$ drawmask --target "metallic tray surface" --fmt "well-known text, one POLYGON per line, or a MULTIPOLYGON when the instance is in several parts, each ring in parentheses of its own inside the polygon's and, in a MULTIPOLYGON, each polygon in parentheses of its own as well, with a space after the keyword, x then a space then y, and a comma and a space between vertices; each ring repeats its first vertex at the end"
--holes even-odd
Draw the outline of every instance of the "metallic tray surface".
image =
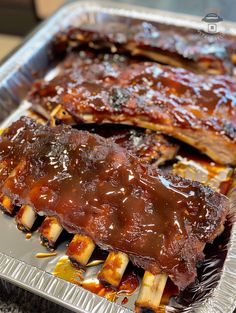
MULTIPOLYGON (((132 18, 165 23, 172 25, 187 26, 198 30, 202 28, 201 18, 194 17, 110 2, 96 1, 78 1, 66 5, 57 11, 52 17, 37 28, 14 55, 9 58, 0 68, 0 115, 1 127, 5 127, 11 122, 26 112, 28 105, 24 98, 32 83, 37 77, 44 77, 52 63, 48 52, 53 35, 62 29, 70 25, 77 25, 88 22, 93 23, 106 20, 115 21, 123 21, 132 18)), ((0 233, 1 237, 0 244, 0 277, 60 304, 76 312, 87 313, 125 313, 132 312, 129 308, 113 303, 82 288, 52 275, 52 271, 60 257, 64 255, 66 242, 60 244, 57 250, 57 256, 53 258, 37 259, 34 255, 39 252, 46 252, 45 248, 39 245, 39 235, 35 232, 30 240, 26 240, 24 234, 18 231, 14 222, 11 217, 1 214, 0 219, 0 233)), ((178 312, 215 313, 219 312, 226 313, 232 312, 236 306, 236 291, 234 287, 236 283, 236 225, 234 224, 231 230, 230 240, 228 244, 228 252, 221 277, 217 287, 213 289, 204 301, 179 310, 167 307, 166 312, 178 312)), ((222 34, 227 33, 236 34, 236 24, 224 22, 220 30, 222 34)), ((236 192, 233 188, 231 193, 232 207, 232 213, 235 214, 235 204, 236 192)), ((135 299, 131 299, 129 306, 132 307, 135 299)))

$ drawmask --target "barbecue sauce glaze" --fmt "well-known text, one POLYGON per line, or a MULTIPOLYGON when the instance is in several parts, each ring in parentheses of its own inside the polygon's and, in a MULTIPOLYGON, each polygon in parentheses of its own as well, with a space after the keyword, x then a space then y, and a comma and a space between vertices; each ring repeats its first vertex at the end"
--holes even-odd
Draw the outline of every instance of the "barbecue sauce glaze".
MULTIPOLYGON (((0 185, 4 184, 3 183, 19 163, 20 160, 24 154, 24 150, 27 150, 27 154, 32 153, 37 145, 37 141, 45 129, 38 125, 36 128, 36 123, 29 119, 20 118, 17 122, 12 124, 10 128, 6 129, 3 133, 0 138, 0 185), (20 149, 16 149, 19 144, 20 149)), ((20 168, 20 166, 17 167, 20 168)))
POLYGON ((149 130, 144 130, 144 129, 131 126, 115 124, 103 124, 99 125, 95 124, 81 124, 83 125, 78 125, 78 129, 83 130, 88 130, 88 131, 99 135, 106 138, 109 138, 120 146, 128 150, 128 152, 139 158, 143 162, 147 162, 156 166, 164 163, 169 160, 173 160, 179 148, 179 146, 168 137, 156 132, 149 130))
MULTIPOLYGON (((184 69, 165 66, 152 62, 146 62, 121 56, 105 54, 96 56, 88 51, 83 51, 78 55, 71 55, 61 66, 61 71, 52 81, 37 81, 29 95, 30 101, 52 107, 52 105, 60 104, 77 119, 83 118, 81 113, 96 113, 93 121, 98 122, 104 118, 104 114, 119 116, 120 121, 124 120, 129 116, 145 116, 148 121, 159 122, 169 124, 172 120, 176 127, 197 127, 213 128, 218 131, 221 125, 227 135, 234 138, 236 130, 230 129, 229 124, 236 125, 236 112, 235 108, 236 98, 236 83, 231 77, 218 75, 213 76, 197 75, 184 69)), ((105 116, 108 120, 110 116, 105 116)))
POLYGON ((105 285, 96 279, 86 279, 83 274, 83 270, 78 269, 72 265, 68 257, 64 256, 59 259, 53 272, 54 275, 61 278, 73 283, 79 285, 88 290, 94 293, 107 298, 112 301, 116 301, 120 297, 124 297, 122 301, 127 303, 129 299, 127 298, 135 292, 139 286, 139 280, 138 276, 135 272, 131 271, 125 273, 118 288, 114 288, 110 286, 105 285))
MULTIPOLYGON (((49 216, 56 216, 67 231, 73 233, 84 233, 91 237, 97 245, 105 249, 122 251, 128 254, 133 263, 155 274, 162 272, 168 274, 179 288, 184 288, 196 278, 196 262, 203 257, 202 251, 206 242, 211 242, 219 232, 226 216, 228 205, 228 199, 202 184, 171 175, 167 176, 147 165, 141 164, 139 159, 131 155, 123 148, 107 139, 86 132, 73 129, 68 126, 61 126, 51 129, 45 126, 45 131, 38 141, 38 145, 33 154, 25 152, 25 167, 14 176, 8 178, 1 190, 17 203, 27 203, 33 206, 37 212, 42 212, 49 216)), ((16 151, 22 150, 21 144, 15 146, 16 151)), ((32 150, 30 143, 28 151, 32 150)))
POLYGON ((195 30, 180 27, 165 25, 158 23, 142 22, 138 21, 131 23, 107 22, 105 23, 81 25, 80 27, 70 27, 66 30, 56 35, 54 43, 54 53, 60 53, 65 52, 66 48, 71 47, 87 45, 95 49, 109 49, 110 52, 127 53, 134 55, 140 55, 158 62, 165 63, 173 66, 184 67, 196 72, 218 74, 232 73, 232 66, 228 49, 236 41, 225 36, 220 40, 210 36, 202 36, 195 30))
POLYGON ((146 62, 134 59, 118 58, 108 55, 100 56, 96 58, 85 51, 72 66, 68 60, 68 67, 63 65, 60 73, 51 81, 40 81, 36 82, 29 96, 29 100, 33 103, 33 107, 36 111, 38 107, 43 108, 49 113, 59 105, 77 121, 101 123, 108 122, 130 124, 163 132, 194 146, 209 156, 215 161, 222 164, 236 164, 236 145, 235 141, 236 135, 236 83, 231 77, 216 75, 212 76, 198 75, 181 68, 173 68, 166 66, 161 66, 153 62, 146 62))

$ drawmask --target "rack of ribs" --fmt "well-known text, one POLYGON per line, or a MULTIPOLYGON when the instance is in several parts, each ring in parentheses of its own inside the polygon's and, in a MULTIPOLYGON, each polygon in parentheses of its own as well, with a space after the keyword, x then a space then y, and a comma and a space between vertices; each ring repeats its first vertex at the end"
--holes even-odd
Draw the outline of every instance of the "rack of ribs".
MULTIPOLYGON (((87 124, 76 126, 82 129, 109 139, 116 143, 120 146, 125 148, 128 152, 136 156, 144 163, 146 162, 155 167, 161 165, 170 160, 173 160, 179 148, 177 144, 160 134, 152 131, 128 127, 124 125, 113 125, 109 124, 97 125, 93 124, 91 125, 87 124)), ((73 242, 69 245, 68 252, 70 254, 70 258, 74 265, 83 268, 85 267, 95 247, 89 238, 80 235, 79 238, 76 234, 73 242), (81 241, 90 242, 89 248, 85 250, 86 258, 80 253, 77 252, 79 246, 81 251, 81 241)), ((39 229, 41 236, 42 243, 50 249, 54 249, 56 242, 62 231, 62 228, 54 217, 47 217, 39 229)), ((34 218, 30 218, 28 223, 22 222, 22 211, 26 216, 30 216, 28 212, 26 212, 29 208, 24 207, 19 211, 20 218, 17 217, 17 223, 19 228, 25 228, 30 229, 35 220, 32 209, 31 214, 34 218)), ((6 203, 6 200, 12 208, 12 204, 6 195, 3 196, 6 203)))
POLYGON ((78 130, 86 130, 92 133, 97 134, 106 138, 110 138, 114 142, 120 146, 126 149, 130 153, 137 157, 143 162, 147 162, 151 164, 156 167, 174 159, 179 148, 179 145, 169 138, 157 132, 152 131, 147 129, 137 128, 119 124, 103 124, 99 125, 95 124, 84 124, 76 126, 78 130))
POLYGON ((76 47, 89 47, 95 49, 106 49, 111 52, 116 53, 124 53, 134 55, 142 56, 155 61, 173 66, 185 68, 197 73, 220 74, 231 74, 233 69, 233 61, 235 61, 235 39, 229 37, 224 37, 219 40, 213 36, 202 36, 200 32, 194 29, 189 29, 181 27, 171 26, 163 24, 137 21, 132 23, 118 23, 105 21, 105 23, 87 24, 76 27, 70 27, 57 35, 54 41, 53 48, 54 53, 60 54, 76 47))
POLYGON ((168 274, 180 289, 184 288, 196 278, 196 261, 203 259, 203 249, 206 242, 212 242, 222 229, 228 210, 228 201, 226 197, 197 182, 192 182, 174 175, 165 175, 161 171, 146 164, 109 139, 84 131, 79 131, 68 126, 63 125, 52 128, 38 125, 26 117, 11 126, 1 137, 1 163, 5 161, 10 162, 14 155, 20 152, 23 157, 18 160, 21 165, 15 172, 13 176, 9 176, 2 184, 1 191, 9 197, 14 204, 23 205, 29 205, 38 213, 42 212, 48 216, 56 217, 64 229, 71 233, 77 233, 90 237, 95 244, 110 251, 120 251, 127 255, 133 264, 143 268, 153 274, 168 274), (22 132, 17 126, 19 122, 29 124, 36 134, 31 139, 27 140, 29 132, 26 127, 22 132), (8 147, 8 132, 12 133, 15 128, 15 133, 10 140, 12 144, 10 155, 8 147), (14 145, 14 139, 19 143, 14 145))
POLYGON ((235 124, 236 82, 231 77, 218 75, 210 76, 195 74, 184 69, 162 66, 152 62, 146 62, 135 59, 129 59, 123 56, 107 55, 100 55, 94 58, 93 53, 84 51, 77 55, 77 62, 68 61, 62 66, 57 76, 50 81, 37 81, 34 85, 28 98, 32 105, 33 110, 39 112, 49 119, 52 118, 72 124, 76 124, 80 122, 91 123, 120 123, 133 125, 162 132, 187 143, 195 147, 218 163, 236 165, 236 137, 235 124))

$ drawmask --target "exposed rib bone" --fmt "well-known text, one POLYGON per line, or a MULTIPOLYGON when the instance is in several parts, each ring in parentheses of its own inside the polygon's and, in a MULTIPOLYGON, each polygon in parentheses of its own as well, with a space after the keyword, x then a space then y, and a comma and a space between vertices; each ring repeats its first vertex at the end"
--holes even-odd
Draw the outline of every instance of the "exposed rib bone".
POLYGON ((26 231, 30 231, 37 217, 37 215, 31 206, 27 205, 23 205, 20 209, 16 216, 16 220, 17 226, 20 230, 26 231))
MULTIPOLYGON (((145 272, 144 278, 142 284, 142 288, 136 304, 138 312, 142 312, 143 304, 146 307, 154 309, 161 297, 165 286, 164 279, 166 275, 159 275, 155 276, 147 272, 145 272), (150 293, 149 288, 153 289, 153 285, 157 289, 158 297, 156 300, 156 294, 150 293), (146 294, 147 290, 149 295, 149 299, 146 299, 146 294), (159 279, 158 276, 165 276, 159 279), (155 284, 159 284, 157 288, 155 284), (155 298, 154 302, 151 301, 155 298)), ((109 284, 115 287, 118 287, 129 261, 128 257, 125 253, 119 252, 110 252, 102 269, 98 275, 98 277, 101 281, 109 284)), ((72 263, 80 267, 85 267, 89 260, 95 248, 95 244, 89 237, 76 234, 68 247, 67 253, 72 263)), ((46 217, 46 218, 40 228, 41 238, 43 238, 44 244, 50 248, 55 245, 56 242, 63 229, 55 217, 46 217)), ((25 231, 29 231, 32 227, 36 219, 37 215, 30 205, 23 205, 20 209, 16 217, 18 228, 25 231)), ((3 197, 8 205, 13 206, 10 200, 7 196, 3 196, 3 197)))
POLYGON ((10 214, 12 214, 15 207, 12 203, 9 197, 3 194, 0 197, 0 206, 2 209, 4 211, 10 214))
POLYGON ((85 268, 96 246, 95 245, 92 239, 91 239, 87 236, 79 234, 76 234, 73 238, 69 245, 66 253, 69 257, 70 261, 77 267, 85 268))
POLYGON ((60 224, 55 217, 46 217, 39 230, 40 235, 43 245, 50 249, 54 249, 55 245, 55 244, 63 230, 62 226, 60 224))
POLYGON ((161 300, 166 283, 168 276, 164 274, 154 275, 149 272, 146 271, 142 280, 141 288, 139 294, 138 298, 135 303, 136 307, 135 306, 135 311, 138 313, 148 312, 152 313, 157 312, 158 309, 160 305, 161 300))
MULTIPOLYGON (((5 187, 4 191, 22 203, 30 203, 37 212, 43 212, 47 215, 57 216, 67 231, 74 233, 82 232, 87 234, 102 248, 111 247, 115 251, 124 251, 133 258, 135 264, 155 274, 162 272, 162 266, 167 274, 177 275, 177 265, 183 278, 175 282, 183 288, 194 279, 196 270, 195 263, 201 256, 202 242, 212 240, 218 232, 219 226, 223 223, 227 213, 228 203, 227 199, 200 184, 190 182, 175 176, 164 174, 160 171, 152 169, 146 164, 140 164, 140 160, 132 155, 126 153, 126 150, 101 137, 82 131, 78 131, 69 127, 61 126, 52 129, 45 127, 43 132, 40 149, 36 150, 36 155, 28 155, 27 160, 27 168, 5 187), (185 219, 188 220, 193 208, 208 216, 211 211, 214 224, 207 216, 206 220, 207 230, 203 234, 201 229, 201 242, 198 237, 198 224, 193 234, 180 235, 187 231, 185 227, 185 219), (176 241, 178 247, 181 239, 183 250, 178 250, 180 258, 169 258, 169 268, 162 257, 159 248, 154 252, 152 246, 163 246, 157 232, 165 233, 166 237, 176 241), (163 208, 168 207, 170 219, 178 213, 179 225, 177 229, 173 231, 168 225, 163 223, 163 208), (189 256, 189 260, 181 258, 182 254, 185 255, 186 244, 194 245, 194 254, 189 256), (121 230, 122 239, 117 240, 117 233, 111 229, 121 230), (172 235, 172 231, 177 232, 178 236, 172 235), (217 208, 217 221, 214 213, 217 208), (212 227, 212 232, 208 231, 208 227, 212 227), (136 244, 129 243, 136 239, 136 244), (122 217, 128 215, 127 220, 122 217), (187 270, 183 273, 183 266, 187 270), (62 172, 63 176, 57 175, 62 172), (96 172, 96 180, 94 176, 96 172)), ((22 147, 18 145, 17 151, 22 147)), ((202 223, 204 227, 205 218, 202 223)))
POLYGON ((129 262, 129 258, 128 258, 127 254, 120 252, 112 252, 114 251, 110 252, 101 270, 98 274, 98 279, 103 282, 111 285, 115 287, 118 287, 120 283, 127 266, 129 262))

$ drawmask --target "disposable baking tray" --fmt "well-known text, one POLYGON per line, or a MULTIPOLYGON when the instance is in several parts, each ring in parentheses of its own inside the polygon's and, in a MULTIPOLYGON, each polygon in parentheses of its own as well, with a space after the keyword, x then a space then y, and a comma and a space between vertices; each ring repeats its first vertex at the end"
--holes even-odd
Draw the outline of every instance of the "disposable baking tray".
MULTIPOLYGON (((55 71, 56 62, 49 53, 53 36, 60 30, 70 25, 79 25, 83 23, 96 23, 102 21, 126 21, 130 19, 139 19, 148 21, 166 23, 170 25, 190 27, 200 32, 203 26, 201 18, 134 6, 102 1, 78 1, 67 4, 60 9, 48 20, 40 25, 26 40, 23 44, 0 68, 0 120, 2 129, 25 113, 29 105, 24 99, 27 92, 35 79, 41 77, 50 77, 55 71)), ((57 262, 65 252, 66 242, 62 242, 57 249, 57 256, 53 258, 38 259, 34 255, 39 252, 46 252, 45 248, 40 246, 37 231, 30 240, 26 240, 25 235, 18 231, 12 218, 1 213, 0 218, 0 277, 30 291, 62 305, 76 312, 87 313, 127 313, 132 311, 138 290, 130 298, 126 307, 120 305, 120 299, 117 304, 111 302, 64 280, 56 277, 51 274, 57 262)), ((236 306, 236 291, 234 287, 236 283, 236 227, 235 223, 229 223, 222 238, 221 254, 218 259, 218 250, 211 252, 211 257, 217 261, 215 265, 202 274, 203 280, 199 282, 194 293, 190 292, 191 298, 189 302, 183 297, 186 303, 167 307, 165 312, 178 312, 215 313, 219 312, 226 313, 232 312, 236 306)), ((236 34, 236 24, 228 22, 223 22, 220 29, 221 34, 227 33, 236 34)), ((235 212, 235 202, 236 192, 233 187, 231 193, 232 222, 235 212)), ((94 271, 100 268, 88 270, 87 277, 94 277, 94 271)))

